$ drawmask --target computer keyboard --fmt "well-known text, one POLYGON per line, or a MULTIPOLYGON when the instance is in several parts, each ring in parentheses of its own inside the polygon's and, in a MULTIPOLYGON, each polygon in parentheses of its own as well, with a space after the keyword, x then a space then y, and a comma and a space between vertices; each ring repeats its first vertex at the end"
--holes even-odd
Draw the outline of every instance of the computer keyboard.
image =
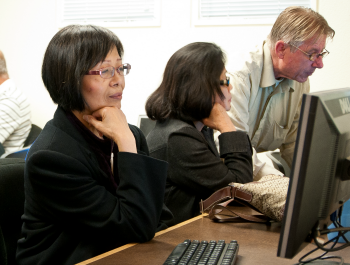
POLYGON ((231 240, 231 242, 227 243, 223 240, 217 240, 206 241, 190 240, 188 239, 183 242, 177 245, 172 252, 168 257, 164 263, 164 265, 176 265, 174 264, 183 265, 187 264, 192 265, 196 265, 194 264, 203 265, 205 264, 212 265, 216 264, 221 265, 231 265, 235 264, 238 253, 239 246, 236 240, 231 240))

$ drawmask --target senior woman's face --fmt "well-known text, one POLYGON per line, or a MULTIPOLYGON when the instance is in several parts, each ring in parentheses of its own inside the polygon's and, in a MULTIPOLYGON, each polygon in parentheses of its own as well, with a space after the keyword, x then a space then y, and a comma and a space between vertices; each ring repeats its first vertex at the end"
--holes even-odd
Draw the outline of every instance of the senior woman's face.
MULTIPOLYGON (((230 93, 232 86, 230 83, 228 86, 224 85, 221 85, 221 90, 226 99, 222 100, 221 99, 218 94, 216 94, 215 101, 215 102, 220 104, 224 107, 226 111, 229 111, 231 108, 231 99, 232 97, 230 93)), ((226 70, 225 67, 220 77, 220 80, 226 80, 226 70)))
MULTIPOLYGON (((125 85, 125 81, 124 76, 120 75, 116 70, 114 76, 108 79, 104 79, 99 75, 87 75, 83 76, 81 92, 85 102, 84 114, 90 114, 99 109, 106 107, 113 107, 121 108, 121 104, 122 96, 125 85)), ((90 70, 99 70, 108 67, 112 66, 117 69, 122 63, 122 61, 120 57, 116 47, 114 47, 108 54, 104 60, 96 65, 90 70)))

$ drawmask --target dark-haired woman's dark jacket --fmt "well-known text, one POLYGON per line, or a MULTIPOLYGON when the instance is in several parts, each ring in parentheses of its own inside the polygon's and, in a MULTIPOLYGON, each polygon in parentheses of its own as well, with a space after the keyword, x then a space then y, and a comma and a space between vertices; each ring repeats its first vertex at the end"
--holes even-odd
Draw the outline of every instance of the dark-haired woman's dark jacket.
POLYGON ((199 201, 207 198, 215 191, 224 187, 231 182, 245 183, 253 181, 252 150, 248 135, 244 132, 240 131, 223 133, 219 136, 220 150, 220 157, 216 156, 217 152, 206 140, 202 133, 198 131, 192 122, 188 123, 177 119, 169 119, 164 122, 157 121, 156 126, 147 137, 148 146, 150 151, 150 156, 167 161, 169 165, 164 201, 166 205, 174 215, 174 224, 181 222, 200 214, 199 201))
POLYGON ((163 198, 167 168, 167 162, 157 160, 148 156, 148 150, 146 141, 141 131, 134 126, 129 126, 135 137, 138 154, 119 152, 117 169, 120 181, 115 195, 108 191, 104 185, 107 175, 100 169, 96 156, 90 149, 88 144, 81 135, 67 118, 65 113, 59 106, 52 121, 48 122, 38 138, 31 148, 26 160, 25 177, 25 204, 22 231, 22 238, 18 241, 17 256, 17 264, 75 264, 124 244, 132 242, 143 242, 152 239, 159 226, 163 204, 163 198))

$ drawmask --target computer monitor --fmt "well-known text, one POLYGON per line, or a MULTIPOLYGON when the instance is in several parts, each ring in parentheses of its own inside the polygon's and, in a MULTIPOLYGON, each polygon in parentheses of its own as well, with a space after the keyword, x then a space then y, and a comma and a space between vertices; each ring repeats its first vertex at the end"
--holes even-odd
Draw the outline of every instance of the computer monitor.
POLYGON ((149 119, 147 115, 139 115, 138 121, 137 125, 143 133, 146 138, 147 136, 153 129, 155 127, 156 121, 149 119))
POLYGON ((293 161, 291 171, 290 182, 286 202, 284 217, 282 224, 277 256, 285 258, 293 258, 304 246, 311 230, 318 228, 323 229, 327 227, 329 216, 350 198, 350 87, 307 94, 303 95, 301 111, 293 161))

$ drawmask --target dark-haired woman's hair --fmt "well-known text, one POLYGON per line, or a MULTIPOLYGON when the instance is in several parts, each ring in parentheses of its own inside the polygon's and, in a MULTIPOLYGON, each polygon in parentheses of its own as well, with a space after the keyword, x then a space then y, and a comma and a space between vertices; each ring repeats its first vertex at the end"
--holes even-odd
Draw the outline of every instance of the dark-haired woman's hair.
POLYGON ((174 118, 187 121, 199 121, 209 116, 213 107, 215 95, 218 94, 221 99, 225 99, 220 87, 220 76, 225 66, 226 56, 219 46, 213 43, 198 42, 187 45, 175 52, 169 60, 166 66, 161 84, 156 91, 154 91, 148 99, 145 107, 147 115, 150 119, 162 121, 168 118, 174 118))
POLYGON ((119 39, 114 33, 107 29, 101 27, 89 25, 70 25, 60 30, 52 39, 49 44, 45 53, 42 68, 42 77, 44 84, 48 91, 53 101, 66 110, 76 110, 81 111, 85 109, 84 100, 81 93, 81 88, 82 80, 86 72, 100 62, 103 61, 111 50, 116 47, 120 57, 123 57, 123 46, 119 39))

